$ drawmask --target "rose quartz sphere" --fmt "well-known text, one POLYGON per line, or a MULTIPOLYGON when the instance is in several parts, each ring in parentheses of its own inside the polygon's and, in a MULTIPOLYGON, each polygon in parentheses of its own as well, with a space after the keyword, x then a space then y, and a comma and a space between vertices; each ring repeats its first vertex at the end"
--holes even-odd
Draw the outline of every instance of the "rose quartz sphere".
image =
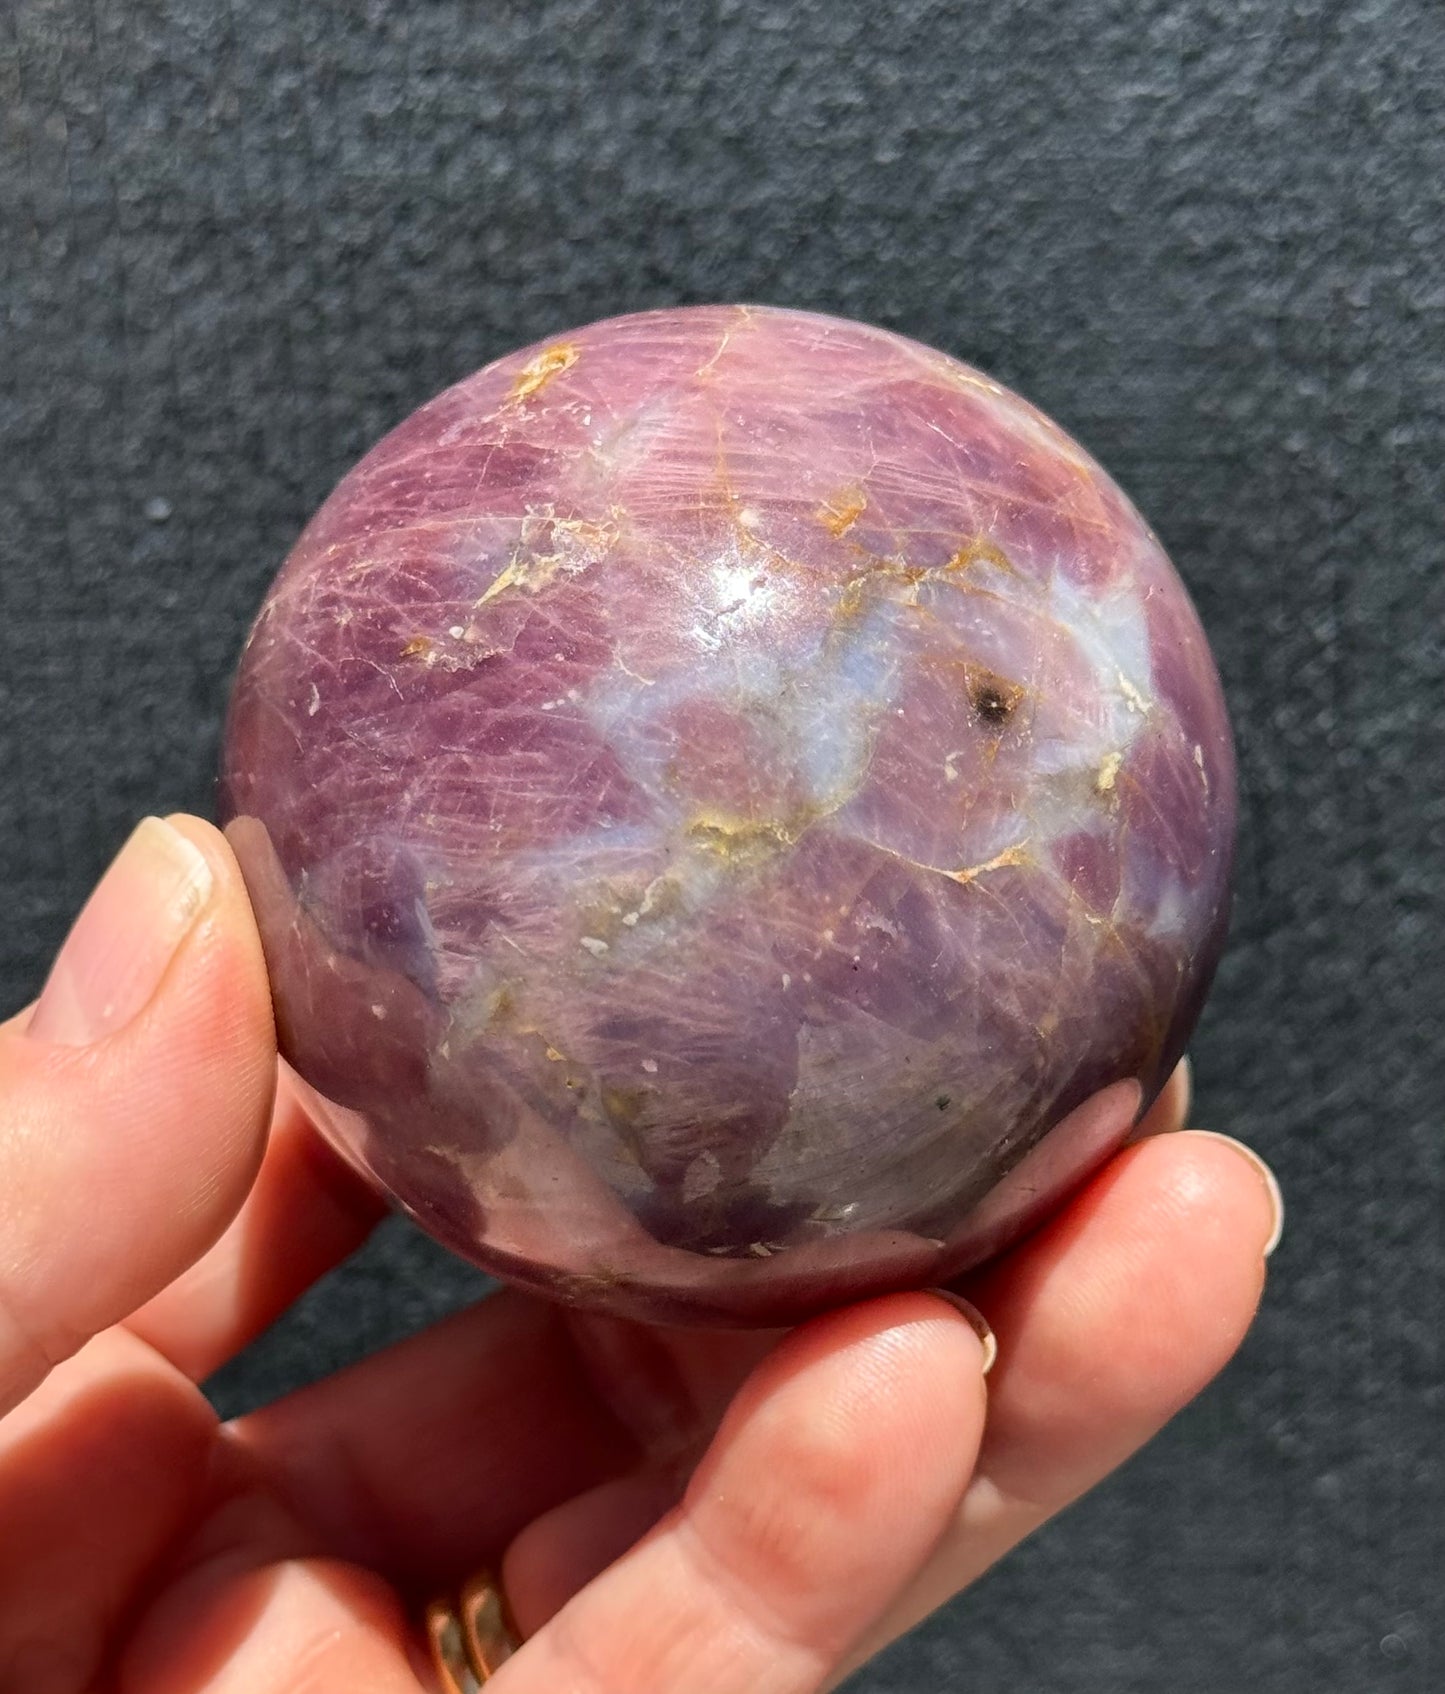
POLYGON ((555 337, 497 361, 420 408, 351 470, 302 534, 262 608, 239 666, 224 750, 223 813, 253 897, 272 977, 281 1041, 326 1135, 427 1230, 497 1275, 558 1298, 666 1321, 784 1323, 843 1300, 947 1280, 1017 1239, 1124 1140, 1184 1049, 1224 936, 1235 805, 1231 742, 1217 676, 1194 609, 1152 532, 1107 475, 1048 418, 974 369, 889 332, 799 311, 711 306, 622 317, 555 337))

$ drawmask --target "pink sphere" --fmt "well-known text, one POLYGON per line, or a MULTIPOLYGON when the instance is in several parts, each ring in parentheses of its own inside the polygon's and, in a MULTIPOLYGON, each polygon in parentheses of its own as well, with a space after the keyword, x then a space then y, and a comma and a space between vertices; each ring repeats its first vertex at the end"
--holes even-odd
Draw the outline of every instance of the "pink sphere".
POLYGON ((1154 536, 1111 479, 1053 423, 1009 391, 949 357, 885 331, 798 311, 714 306, 606 320, 503 358, 421 407, 347 475, 298 540, 255 623, 236 681, 224 753, 223 811, 252 893, 272 974, 282 1045, 329 1136, 429 1231, 496 1274, 554 1296, 663 1320, 781 1323, 842 1300, 950 1278, 1017 1238, 1122 1142, 1183 1051, 1225 932, 1235 802, 1230 734, 1217 676, 1189 598, 1154 536))

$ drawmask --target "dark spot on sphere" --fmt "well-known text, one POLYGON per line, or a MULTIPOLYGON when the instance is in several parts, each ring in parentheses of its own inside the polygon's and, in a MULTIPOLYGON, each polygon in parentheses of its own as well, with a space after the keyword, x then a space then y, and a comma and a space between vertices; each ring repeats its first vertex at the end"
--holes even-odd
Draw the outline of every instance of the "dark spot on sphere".
POLYGON ((996 686, 982 685, 973 693, 972 701, 975 712, 982 721, 991 725, 998 725, 1007 721, 1013 710, 1013 703, 996 686))

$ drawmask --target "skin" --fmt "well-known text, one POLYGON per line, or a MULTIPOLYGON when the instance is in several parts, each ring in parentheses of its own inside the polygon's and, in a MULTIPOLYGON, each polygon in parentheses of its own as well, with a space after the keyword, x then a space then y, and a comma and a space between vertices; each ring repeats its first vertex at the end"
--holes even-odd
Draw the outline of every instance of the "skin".
POLYGON ((376 1200, 326 1151, 278 1071, 263 960, 240 877, 222 837, 197 819, 170 821, 206 858, 212 886, 145 1004, 119 1027, 84 1045, 45 1039, 31 1007, 0 1027, 0 1585, 0 1686, 41 1694, 316 1694, 334 1689, 384 1694, 430 1687, 416 1623, 419 1603, 485 1565, 499 1567, 526 1645, 491 1681, 500 1694, 805 1694, 831 1687, 1126 1459, 1223 1366, 1252 1320, 1279 1217, 1272 1185, 1237 1143, 1181 1128, 1188 1105, 1187 1076, 1176 1075, 1137 1138, 1047 1227, 960 1289, 997 1332, 998 1360, 985 1382, 983 1346, 965 1314, 931 1292, 891 1296, 823 1316, 787 1334, 676 1332, 569 1313, 508 1291, 259 1412, 221 1425, 196 1385, 362 1240, 381 1214, 376 1200))

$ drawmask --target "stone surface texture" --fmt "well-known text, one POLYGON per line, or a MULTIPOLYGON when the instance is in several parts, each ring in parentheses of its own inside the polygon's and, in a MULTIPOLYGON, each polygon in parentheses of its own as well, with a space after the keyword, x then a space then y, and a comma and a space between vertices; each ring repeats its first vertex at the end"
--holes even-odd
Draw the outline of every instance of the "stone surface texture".
POLYGON ((1185 1045, 1224 937, 1235 810, 1232 746, 1215 670, 1192 605, 1158 543, 1115 484, 1047 418, 976 371, 905 338, 842 320, 761 307, 704 307, 615 318, 520 351, 451 388, 392 431, 342 482, 297 542, 257 620, 242 661, 227 728, 221 805, 262 923, 283 1045, 330 1136, 434 1235, 496 1273, 564 1298, 673 1321, 784 1322, 843 1298, 946 1278, 1004 1247, 1124 1139, 1185 1045))

